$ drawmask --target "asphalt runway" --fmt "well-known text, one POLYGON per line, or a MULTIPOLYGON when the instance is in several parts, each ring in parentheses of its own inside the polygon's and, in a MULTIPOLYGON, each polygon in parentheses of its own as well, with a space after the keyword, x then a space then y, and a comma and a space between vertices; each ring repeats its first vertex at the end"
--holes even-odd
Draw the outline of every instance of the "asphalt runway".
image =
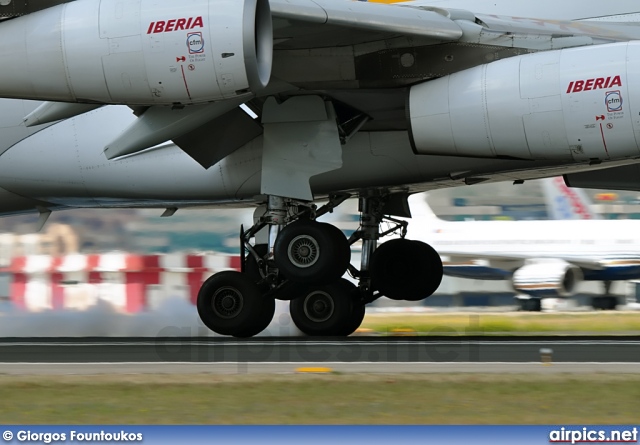
POLYGON ((252 339, 159 337, 155 338, 17 338, 0 340, 0 373, 9 374, 202 373, 277 373, 296 372, 299 368, 320 367, 342 372, 394 373, 401 372, 478 372, 482 373, 503 372, 553 373, 558 372, 609 372, 640 373, 640 337, 465 337, 355 337, 335 339, 327 338, 256 338, 252 339))
POLYGON ((184 363, 157 362, 153 363, 70 363, 66 364, 54 363, 0 363, 0 375, 45 375, 49 376, 66 375, 125 375, 140 374, 171 375, 208 374, 233 375, 254 374, 321 374, 333 372, 341 373, 388 374, 459 374, 464 373, 489 374, 640 374, 640 363, 544 363, 540 362, 524 363, 441 363, 381 362, 371 363, 325 362, 321 364, 299 363, 292 362, 282 363, 257 362, 217 363, 200 363, 192 362, 184 363))

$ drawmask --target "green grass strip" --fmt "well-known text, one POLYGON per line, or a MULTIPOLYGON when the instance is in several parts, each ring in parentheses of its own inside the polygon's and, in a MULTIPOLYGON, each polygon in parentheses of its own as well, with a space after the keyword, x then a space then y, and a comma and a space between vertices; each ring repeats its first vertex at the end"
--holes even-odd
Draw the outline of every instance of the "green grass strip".
POLYGON ((367 314, 361 328, 384 334, 395 334, 403 332, 416 332, 426 334, 453 335, 488 334, 515 334, 519 335, 534 334, 583 334, 587 333, 604 334, 640 334, 640 314, 624 312, 526 313, 515 312, 500 314, 467 313, 399 314, 367 314))
POLYGON ((532 375, 512 374, 490 375, 448 374, 400 375, 349 374, 315 375, 178 375, 22 377, 0 376, 0 417, 5 424, 315 424, 595 424, 603 423, 637 424, 640 403, 640 375, 562 374, 532 375))

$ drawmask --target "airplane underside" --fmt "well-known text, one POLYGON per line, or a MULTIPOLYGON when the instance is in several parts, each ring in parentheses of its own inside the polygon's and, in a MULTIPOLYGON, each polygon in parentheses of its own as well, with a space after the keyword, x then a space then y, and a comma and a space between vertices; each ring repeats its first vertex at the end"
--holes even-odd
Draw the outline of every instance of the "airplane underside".
MULTIPOLYGON (((426 243, 406 239, 409 195, 416 192, 489 181, 520 181, 635 163, 640 159, 640 124, 633 118, 640 91, 634 73, 640 68, 640 32, 619 24, 562 22, 583 16, 565 12, 549 22, 515 18, 503 4, 505 16, 416 4, 397 6, 359 2, 276 0, 198 0, 187 6, 175 2, 90 0, 68 3, 52 0, 48 8, 10 11, 0 26, 0 51, 14 62, 0 66, 0 97, 13 98, 0 100, 0 214, 38 211, 43 223, 51 211, 69 208, 122 207, 164 208, 166 217, 183 207, 257 206, 254 225, 240 230, 241 272, 223 271, 209 278, 199 291, 197 306, 202 322, 219 334, 246 337, 260 333, 273 318, 275 299, 290 300, 292 320, 308 335, 349 335, 361 324, 365 305, 381 296, 416 301, 429 297, 439 286, 444 271, 439 255, 426 243), (359 199, 360 227, 348 240, 335 226, 316 220, 349 198, 359 199), (350 264, 351 245, 362 242, 362 260, 358 269, 350 264), (394 233, 400 237, 378 245, 379 238, 394 233), (357 286, 342 278, 347 272, 359 282, 357 286), (257 120, 240 110, 240 104, 250 108, 257 120)), ((593 6, 588 16, 637 13, 635 4, 593 6)))
MULTIPOLYGON (((42 214, 55 210, 78 207, 110 207, 131 206, 165 208, 168 216, 181 207, 216 206, 256 206, 254 226, 240 229, 239 246, 242 256, 242 271, 224 271, 211 276, 201 287, 197 302, 198 313, 205 325, 219 334, 246 337, 259 334, 273 319, 275 300, 289 300, 292 319, 305 334, 339 336, 352 334, 362 323, 365 305, 382 296, 399 300, 419 301, 435 293, 443 277, 443 267, 438 253, 426 243, 406 239, 407 222, 397 218, 410 216, 407 198, 413 192, 482 181, 519 180, 589 168, 589 164, 568 166, 554 161, 538 162, 539 170, 530 169, 536 161, 474 160, 466 165, 464 159, 416 155, 411 148, 405 131, 359 132, 342 145, 332 146, 326 138, 316 138, 317 144, 305 151, 298 139, 325 126, 327 122, 301 125, 287 122, 274 133, 257 137, 206 170, 174 144, 166 144, 135 155, 109 161, 102 155, 102 146, 134 118, 126 107, 107 107, 50 126, 13 145, 0 156, 0 187, 3 191, 2 213, 14 213, 37 210, 42 214), (316 219, 333 210, 348 198, 359 199, 360 228, 348 238, 334 226, 316 219), (356 242, 362 245, 361 265, 351 266, 351 248, 356 242), (378 245, 380 238, 392 233, 400 237, 378 245), (342 277, 349 272, 358 285, 342 277), (287 158, 298 149, 294 164, 287 158), (270 145, 269 139, 279 141, 270 145)), ((326 107, 324 101, 315 101, 317 106, 326 107)), ((339 132, 335 125, 329 131, 339 132)))

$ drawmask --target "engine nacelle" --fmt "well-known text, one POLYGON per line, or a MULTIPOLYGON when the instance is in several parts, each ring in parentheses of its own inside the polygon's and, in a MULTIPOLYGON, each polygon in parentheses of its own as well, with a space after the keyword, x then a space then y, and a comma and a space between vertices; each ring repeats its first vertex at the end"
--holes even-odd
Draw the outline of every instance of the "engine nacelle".
POLYGON ((265 87, 271 75, 273 48, 272 22, 268 0, 83 0, 60 5, 0 23, 0 97, 70 102, 88 102, 135 105, 190 104, 234 98, 265 87))
POLYGON ((640 80, 640 41, 628 42, 536 53, 497 61, 414 86, 410 90, 408 105, 412 145, 417 154, 541 160, 597 160, 632 157, 640 154, 637 141, 640 137, 640 80))
POLYGON ((568 297, 573 295, 577 285, 583 278, 580 268, 561 260, 542 260, 531 264, 527 264, 515 271, 513 275, 513 286, 516 291, 529 295, 541 298, 546 297, 568 297))

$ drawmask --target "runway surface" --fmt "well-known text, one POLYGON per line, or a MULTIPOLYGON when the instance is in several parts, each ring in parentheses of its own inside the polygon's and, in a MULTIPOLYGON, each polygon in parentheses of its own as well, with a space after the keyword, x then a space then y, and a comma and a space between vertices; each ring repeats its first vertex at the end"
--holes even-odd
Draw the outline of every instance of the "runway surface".
POLYGON ((280 363, 258 362, 208 362, 204 363, 190 362, 181 363, 169 362, 156 362, 152 363, 8 363, 0 363, 0 375, 86 375, 171 374, 175 375, 196 374, 231 374, 235 375, 252 374, 309 374, 342 373, 387 374, 408 374, 412 373, 431 374, 454 374, 469 373, 492 374, 587 374, 591 373, 606 374, 640 374, 640 363, 544 363, 540 362, 522 363, 461 363, 455 362, 441 363, 381 362, 371 363, 325 362, 321 364, 299 363, 292 362, 280 363))
POLYGON ((423 337, 353 337, 336 339, 326 338, 260 338, 248 339, 175 337, 167 338, 17 338, 0 340, 0 363, 59 363, 241 363, 366 363, 370 364, 383 363, 539 363, 545 361, 556 363, 640 363, 640 337, 512 337, 423 337))

